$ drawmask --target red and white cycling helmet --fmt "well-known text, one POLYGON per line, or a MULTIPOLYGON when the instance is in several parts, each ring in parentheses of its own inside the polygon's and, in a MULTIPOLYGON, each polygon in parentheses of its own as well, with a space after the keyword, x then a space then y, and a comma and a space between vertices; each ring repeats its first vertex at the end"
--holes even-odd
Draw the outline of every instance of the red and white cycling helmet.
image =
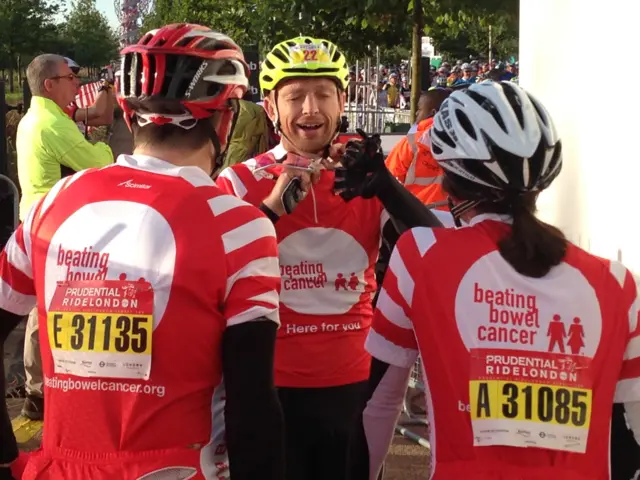
POLYGON ((149 32, 142 36, 138 43, 122 49, 122 63, 118 81, 118 102, 124 112, 124 116, 130 128, 133 117, 142 126, 152 123, 163 125, 171 123, 187 130, 194 127, 197 120, 212 116, 216 112, 223 112, 219 128, 212 137, 214 144, 221 138, 228 138, 231 132, 232 120, 237 111, 237 101, 245 94, 248 87, 249 69, 241 49, 230 37, 203 26, 192 24, 172 24, 149 32), (184 114, 170 115, 159 112, 137 111, 127 100, 133 99, 142 101, 151 97, 178 101, 184 108, 184 114))

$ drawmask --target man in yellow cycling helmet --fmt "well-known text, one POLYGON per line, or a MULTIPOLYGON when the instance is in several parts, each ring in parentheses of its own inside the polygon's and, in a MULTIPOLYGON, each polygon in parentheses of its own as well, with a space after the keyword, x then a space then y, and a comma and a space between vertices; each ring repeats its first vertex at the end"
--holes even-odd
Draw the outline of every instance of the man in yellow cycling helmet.
POLYGON ((336 45, 325 39, 299 37, 277 44, 263 61, 260 76, 265 108, 282 142, 266 153, 224 170, 216 181, 221 189, 259 207, 274 223, 278 240, 281 281, 280 327, 276 344, 275 381, 285 417, 287 460, 287 480, 345 480, 349 478, 349 448, 363 406, 371 358, 364 349, 364 342, 372 317, 372 297, 375 292, 374 269, 384 225, 390 216, 406 225, 433 224, 438 221, 386 171, 379 138, 363 136, 363 141, 350 142, 345 146, 333 144, 340 127, 349 75, 346 58, 336 45))
POLYGON ((345 91, 349 83, 349 72, 346 59, 336 45, 326 40, 307 37, 300 37, 277 44, 267 56, 261 67, 260 82, 266 109, 278 132, 283 136, 283 143, 291 145, 304 152, 320 152, 337 136, 345 103, 345 91), (293 109, 306 102, 312 110, 311 120, 318 123, 310 123, 305 116, 291 115, 293 109), (308 95, 311 91, 315 95, 308 95))

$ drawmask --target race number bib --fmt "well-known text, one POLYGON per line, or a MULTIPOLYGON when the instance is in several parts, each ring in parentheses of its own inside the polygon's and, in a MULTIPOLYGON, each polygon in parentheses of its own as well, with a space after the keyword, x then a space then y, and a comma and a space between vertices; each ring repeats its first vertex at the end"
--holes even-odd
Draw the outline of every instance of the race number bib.
POLYGON ((112 280, 95 281, 76 281, 58 282, 47 316, 48 336, 53 358, 55 373, 76 375, 82 377, 98 377, 140 379, 149 379, 151 364, 153 324, 153 290, 150 284, 144 281, 112 280))
POLYGON ((540 352, 526 352, 514 350, 495 351, 479 349, 471 351, 471 380, 469 386, 471 416, 475 446, 501 445, 523 447, 534 447, 582 453, 586 451, 592 407, 592 391, 588 368, 591 360, 585 357, 575 356, 551 355, 540 352))
POLYGON ((327 47, 323 44, 303 44, 301 45, 296 45, 289 47, 290 58, 293 64, 318 63, 330 63, 330 53, 327 47))

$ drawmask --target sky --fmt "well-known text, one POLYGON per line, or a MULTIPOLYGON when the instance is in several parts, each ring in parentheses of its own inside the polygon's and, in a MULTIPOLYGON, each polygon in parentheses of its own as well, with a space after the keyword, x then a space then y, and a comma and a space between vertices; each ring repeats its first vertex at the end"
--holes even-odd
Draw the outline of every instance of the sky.
POLYGON ((114 28, 118 29, 118 23, 114 7, 114 0, 97 0, 96 4, 99 11, 106 15, 110 25, 114 28))

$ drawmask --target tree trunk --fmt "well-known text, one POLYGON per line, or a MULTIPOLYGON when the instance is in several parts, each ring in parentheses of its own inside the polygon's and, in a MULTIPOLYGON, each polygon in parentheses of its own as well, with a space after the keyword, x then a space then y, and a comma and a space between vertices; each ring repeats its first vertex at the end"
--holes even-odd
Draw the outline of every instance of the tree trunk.
POLYGON ((21 57, 19 54, 17 57, 17 61, 16 63, 17 67, 18 81, 18 85, 22 85, 22 72, 21 57))
POLYGON ((412 51, 411 100, 411 107, 410 114, 411 122, 414 123, 416 117, 419 99, 421 92, 421 72, 422 38, 424 30, 423 9, 422 0, 414 0, 413 15, 412 51))
POLYGON ((14 80, 14 70, 15 69, 11 68, 9 70, 9 92, 13 92, 15 91, 14 88, 15 81, 14 80))

